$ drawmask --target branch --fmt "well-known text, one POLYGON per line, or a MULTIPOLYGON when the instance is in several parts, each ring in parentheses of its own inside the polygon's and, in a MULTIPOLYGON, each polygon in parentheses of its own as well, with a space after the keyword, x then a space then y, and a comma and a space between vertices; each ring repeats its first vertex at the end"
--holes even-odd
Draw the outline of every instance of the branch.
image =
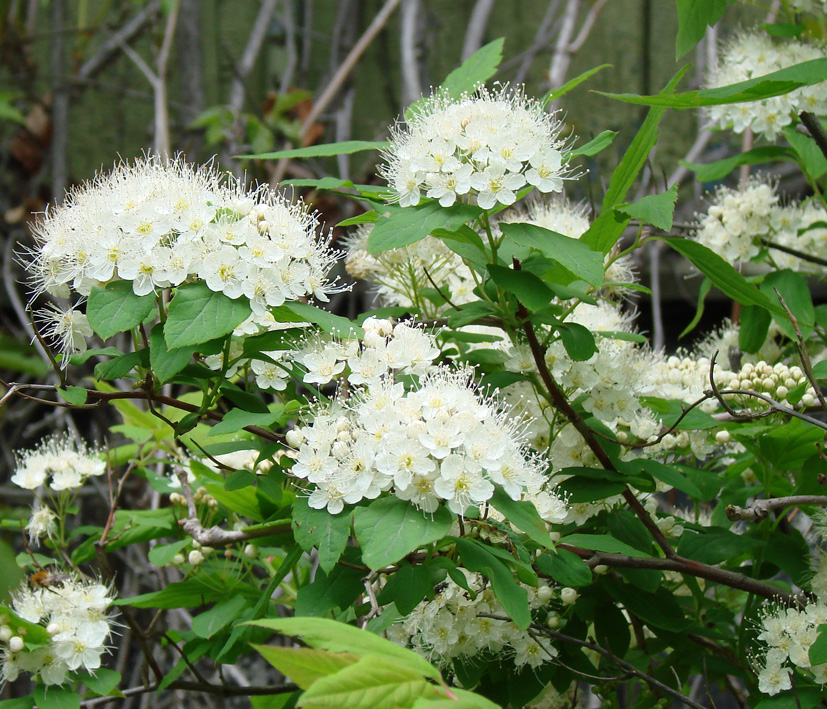
POLYGON ((751 521, 761 521, 767 518, 771 510, 783 508, 791 506, 795 507, 804 506, 827 506, 827 496, 821 495, 799 495, 785 497, 755 500, 749 507, 742 507, 729 503, 726 508, 726 516, 732 521, 744 520, 751 521))
POLYGON ((463 62, 468 58, 482 46, 482 42, 490 14, 494 6, 494 0, 478 0, 475 4, 468 22, 462 49, 461 58, 463 62))
POLYGON ((806 111, 802 111, 799 115, 800 120, 816 143, 823 154, 827 157, 827 133, 815 115, 806 111))
POLYGON ((827 266, 827 259, 820 258, 816 256, 779 244, 773 242, 768 239, 761 239, 762 245, 797 257, 802 260, 824 266, 827 266))
POLYGON ((226 530, 217 526, 205 528, 198 518, 195 500, 185 470, 178 470, 176 474, 180 482, 183 493, 187 503, 188 518, 178 522, 184 532, 204 546, 216 548, 256 538, 289 532, 291 527, 289 523, 280 522, 271 524, 258 525, 242 530, 226 530))
MULTIPOLYGON (((619 472, 609 456, 600 444, 594 432, 566 399, 555 382, 545 361, 545 349, 538 341, 528 312, 523 304, 517 300, 517 315, 523 322, 523 328, 541 378, 549 393, 553 404, 572 424, 581 435, 589 448, 594 454, 603 468, 615 472, 619 472)), ((671 559, 677 555, 666 537, 646 510, 627 486, 622 494, 626 501, 647 529, 666 556, 671 559)), ((514 271, 521 271, 519 260, 513 259, 514 271)))
POLYGON ((246 80, 254 66, 270 24, 276 5, 276 0, 264 0, 254 21, 252 30, 247 43, 235 69, 235 75, 230 92, 229 107, 233 115, 237 115, 243 107, 246 92, 245 87, 246 80))
MULTIPOLYGON (((609 650, 590 640, 584 641, 547 628, 538 624, 532 623, 530 627, 535 631, 556 640, 572 644, 596 652, 610 661, 626 672, 631 676, 642 680, 651 686, 668 694, 692 709, 707 709, 681 693, 640 670, 634 666, 618 657, 609 650)), ((478 617, 482 617, 513 622, 511 618, 507 616, 479 612, 478 617)))
POLYGON ((766 599, 778 601, 792 607, 800 607, 802 603, 798 596, 768 583, 757 580, 738 573, 676 555, 671 558, 639 557, 595 551, 572 546, 564 542, 557 545, 574 553, 586 561, 587 565, 592 568, 599 565, 621 568, 667 570, 702 578, 733 588, 748 592, 766 599))

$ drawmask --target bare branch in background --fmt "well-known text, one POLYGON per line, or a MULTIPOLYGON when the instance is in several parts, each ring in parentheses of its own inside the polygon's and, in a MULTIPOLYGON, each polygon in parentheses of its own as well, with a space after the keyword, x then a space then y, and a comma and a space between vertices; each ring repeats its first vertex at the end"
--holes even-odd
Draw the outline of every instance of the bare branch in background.
POLYGON ((411 104, 420 98, 422 94, 419 65, 420 25, 419 18, 420 0, 403 0, 400 15, 400 56, 402 79, 402 100, 403 108, 411 104))
POLYGON ((67 65, 66 38, 62 32, 66 23, 66 0, 52 0, 50 11, 51 29, 54 33, 51 43, 50 52, 52 101, 51 114, 52 135, 50 148, 52 195, 56 203, 62 203, 68 184, 68 168, 67 161, 68 151, 69 95, 65 73, 67 65))
MULTIPOLYGON (((177 93, 180 100, 178 111, 179 121, 186 127, 205 109, 205 98, 201 25, 199 0, 181 0, 178 20, 177 47, 177 64, 179 75, 177 93)), ((196 153, 200 144, 200 135, 195 136, 190 135, 190 151, 196 153)))
POLYGON ((553 31, 553 22, 561 0, 551 0, 532 42, 528 49, 524 51, 520 57, 521 62, 517 71, 514 77, 514 83, 519 84, 523 83, 530 67, 537 53, 549 44, 553 31))
POLYGON ((139 13, 108 39, 104 41, 98 49, 79 69, 75 78, 81 84, 94 78, 103 70, 107 68, 116 55, 121 51, 123 46, 128 44, 141 34, 144 29, 151 24, 161 6, 160 0, 152 0, 139 13))
POLYGON ((463 61, 469 57, 482 46, 485 33, 487 27, 490 14, 494 6, 494 0, 477 0, 468 23, 464 40, 461 57, 463 61))
MULTIPOLYGON (((400 4, 401 0, 388 0, 354 46, 326 87, 315 101, 313 108, 306 117, 300 129, 300 134, 303 138, 309 129, 315 122, 331 101, 335 98, 344 82, 355 67, 358 61, 371 43, 388 22, 392 14, 400 4)), ((282 159, 277 165, 272 179, 277 182, 283 179, 288 163, 287 159, 282 159)), ((288 143, 287 148, 292 147, 288 143)))
POLYGON ((294 4, 289 0, 285 0, 281 17, 286 37, 285 44, 287 57, 284 68, 281 75, 279 85, 279 93, 286 94, 289 90, 293 82, 299 59, 297 43, 297 31, 294 13, 294 4))
POLYGON ((244 50, 235 67, 235 75, 230 89, 229 108, 236 117, 242 110, 246 94, 246 81, 259 55, 276 7, 276 0, 262 0, 258 13, 253 23, 251 32, 244 50))
POLYGON ((580 0, 569 0, 563 13, 561 25, 558 35, 549 69, 549 82, 552 89, 562 85, 571 58, 567 48, 574 34, 580 4, 580 0))

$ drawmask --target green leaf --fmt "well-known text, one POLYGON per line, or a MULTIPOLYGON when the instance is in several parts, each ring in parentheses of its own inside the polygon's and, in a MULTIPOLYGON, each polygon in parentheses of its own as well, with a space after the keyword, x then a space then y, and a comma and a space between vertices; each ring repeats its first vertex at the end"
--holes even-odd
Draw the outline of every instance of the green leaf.
POLYGON ((251 605, 250 601, 243 596, 234 596, 215 604, 211 609, 194 617, 192 621, 192 631, 201 638, 208 639, 239 617, 243 611, 251 605))
POLYGON ((827 662, 827 624, 822 624, 818 626, 818 635, 815 641, 811 646, 809 650, 809 658, 812 665, 817 665, 827 662))
POLYGON ((392 249, 404 247, 417 242, 429 235, 434 230, 440 228, 452 231, 480 216, 484 212, 480 208, 470 205, 459 203, 446 208, 441 207, 437 201, 427 201, 421 205, 402 208, 395 204, 389 204, 377 209, 379 215, 368 239, 368 249, 371 254, 375 254, 392 249))
POLYGON ((595 138, 581 146, 572 150, 570 157, 582 156, 593 156, 601 152, 611 144, 618 132, 606 130, 597 135, 595 138))
POLYGON ((619 94, 595 92, 608 97, 629 103, 681 110, 686 109, 695 109, 705 106, 733 104, 761 100, 786 94, 804 86, 809 86, 822 82, 827 74, 827 58, 819 58, 800 63, 756 78, 723 87, 693 91, 667 96, 662 94, 647 96, 641 96, 633 94, 619 94))
POLYGON ((593 334, 589 329, 580 324, 572 322, 562 322, 558 329, 559 336, 569 356, 575 361, 588 361, 598 350, 597 345, 593 334))
POLYGON ((137 366, 147 367, 149 363, 149 354, 148 350, 144 348, 135 352, 128 353, 110 360, 98 363, 94 369, 95 377, 100 380, 113 380, 123 377, 137 366))
POLYGON ((769 162, 786 160, 793 156, 791 151, 787 148, 778 146, 759 146, 741 154, 710 163, 702 163, 681 162, 684 166, 696 173, 696 179, 700 182, 716 182, 726 177, 737 167, 745 165, 763 164, 769 162))
POLYGON ((516 223, 501 223, 500 227, 507 240, 520 247, 537 249, 544 255, 560 264, 574 275, 592 285, 598 286, 603 283, 604 276, 603 255, 582 241, 563 235, 533 224, 516 223))
POLYGON ((531 502, 513 500, 502 487, 497 486, 490 502, 505 518, 508 522, 527 534, 532 540, 543 547, 550 549, 555 548, 549 535, 547 527, 534 506, 531 502))
MULTIPOLYGON (((541 104, 545 107, 552 102, 560 98, 572 90, 598 72, 613 65, 609 64, 604 64, 593 68, 575 77, 556 89, 549 91, 542 100, 541 104)), ((577 150, 572 154, 580 154, 577 150)), ((581 153, 585 155, 590 153, 581 153)))
POLYGON ((728 4, 732 3, 736 0, 676 0, 678 16, 678 31, 676 41, 676 59, 680 58, 696 45, 703 37, 707 27, 715 25, 721 18, 728 4))
POLYGON ((79 709, 80 705, 80 697, 72 687, 39 684, 35 686, 33 693, 38 709, 79 709))
POLYGON ((679 554, 695 561, 713 565, 732 560, 762 545, 761 543, 746 536, 736 534, 720 527, 709 527, 702 533, 693 533, 688 531, 681 535, 678 547, 679 554))
POLYGON ((26 641, 27 645, 32 649, 46 645, 51 644, 51 638, 44 627, 36 623, 31 622, 24 619, 16 613, 10 606, 6 605, 0 604, 0 615, 4 616, 9 620, 8 624, 13 626, 16 630, 21 628, 25 631, 26 641))
POLYGON ((12 699, 0 700, 0 709, 33 709, 35 706, 35 698, 33 694, 28 696, 12 699))
POLYGON ((384 605, 390 603, 394 603, 399 613, 403 615, 409 614, 432 590, 431 571, 423 565, 411 565, 405 564, 397 571, 390 575, 379 597, 379 602, 384 605))
POLYGON ((295 538, 298 543, 305 551, 309 551, 315 547, 318 551, 320 567, 328 574, 333 569, 345 548, 350 534, 351 513, 330 514, 326 509, 317 510, 309 507, 306 498, 296 498, 293 504, 293 529, 295 538))
POLYGON ((199 577, 184 581, 170 583, 160 590, 128 598, 121 598, 114 601, 112 605, 126 605, 137 608, 152 608, 167 609, 189 607, 198 607, 206 603, 215 602, 230 594, 237 594, 243 591, 248 595, 256 590, 234 580, 221 581, 217 584, 215 578, 199 577))
POLYGON ((333 674, 346 667, 355 663, 359 660, 359 656, 348 653, 333 653, 322 649, 306 648, 290 648, 278 646, 251 644, 252 647, 258 651, 273 667, 286 676, 290 677, 296 685, 303 689, 307 689, 318 679, 333 674))
POLYGON ((78 386, 72 386, 65 389, 58 388, 57 391, 61 398, 73 406, 81 406, 85 404, 87 399, 88 391, 86 388, 78 386))
POLYGON ((122 678, 121 673, 107 668, 97 668, 94 675, 90 674, 84 674, 81 678, 84 684, 93 692, 99 696, 104 696, 111 695, 116 692, 116 689, 122 678))
POLYGON ((743 352, 754 354, 762 347, 767 337, 772 317, 766 309, 751 305, 744 305, 741 309, 738 346, 743 352))
POLYGON ((331 675, 317 679, 304 693, 297 706, 309 709, 323 708, 336 709, 405 709, 413 706, 414 701, 420 697, 429 697, 436 694, 437 688, 425 680, 421 674, 399 659, 377 655, 369 655, 331 675))
POLYGON ((643 470, 662 482, 695 498, 700 499, 703 495, 696 485, 684 477, 677 466, 671 466, 655 460, 640 459, 639 463, 642 470, 643 470))
POLYGON ((577 587, 588 585, 592 582, 592 574, 589 568, 580 557, 568 550, 560 548, 553 554, 544 554, 537 559, 537 567, 539 571, 550 576, 559 583, 565 586, 577 587))
POLYGON ((273 159, 323 157, 341 155, 372 150, 383 150, 390 144, 386 141, 369 141, 353 140, 326 144, 259 154, 234 156, 239 159, 260 159, 269 160, 273 159))
POLYGON ((483 84, 496 73, 498 67, 502 60, 502 54, 504 42, 504 38, 498 38, 482 47, 469 57, 457 68, 452 71, 441 84, 440 89, 445 91, 450 97, 457 99, 461 97, 463 93, 471 93, 479 84, 483 84))
POLYGON ((816 180, 822 177, 827 171, 827 159, 818 147, 814 139, 809 135, 799 133, 794 125, 789 125, 784 128, 785 137, 792 147, 798 162, 811 180, 816 180))
POLYGON ((652 555, 640 551, 631 546, 608 535, 602 534, 573 534, 562 538, 558 544, 566 544, 591 550, 609 553, 615 553, 635 557, 647 557, 652 555))
POLYGON ((554 297, 554 293, 547 287, 539 277, 527 271, 516 271, 510 268, 494 264, 488 264, 488 270, 494 282, 505 291, 513 294, 529 311, 537 311, 547 307, 554 297))
POLYGON ((822 693, 820 688, 807 687, 797 687, 796 692, 786 691, 772 697, 765 698, 755 704, 753 709, 813 709, 821 704, 822 698, 822 693))
POLYGON ((251 309, 248 301, 244 296, 234 300, 221 293, 211 291, 203 281, 184 285, 177 288, 170 304, 164 331, 167 348, 172 349, 201 344, 224 336, 230 333, 250 315, 251 309))
POLYGON ((340 337, 364 337, 364 330, 355 323, 344 317, 336 315, 313 305, 304 303, 295 302, 285 306, 302 320, 319 325, 324 331, 340 337))
POLYGON ((432 514, 427 514, 417 508, 411 503, 395 497, 383 497, 371 502, 367 507, 358 507, 354 512, 354 529, 361 548, 363 563, 373 570, 377 570, 396 562, 407 554, 423 546, 442 539, 448 533, 453 522, 453 516, 445 507, 440 507, 432 514))
POLYGON ((698 301, 695 314, 690 322, 678 336, 681 339, 693 330, 700 321, 703 315, 705 306, 705 299, 711 288, 712 282, 705 276, 699 288, 698 301))
POLYGON ((149 561, 155 566, 162 567, 171 562, 175 555, 187 548, 191 543, 191 539, 187 538, 169 544, 157 545, 152 548, 148 554, 149 561))
MULTIPOLYGON (((654 107, 649 112, 640 129, 612 175, 601 206, 600 214, 592 223, 589 229, 581 238, 589 246, 607 255, 622 234, 629 220, 620 218, 613 208, 622 202, 648 159, 650 153, 657 141, 659 124, 665 112, 665 108, 654 107)), ((688 68, 684 66, 670 81, 660 95, 665 96, 672 95, 675 89, 688 68)))
POLYGON ((772 313, 784 316, 784 311, 770 300, 767 296, 746 280, 734 267, 707 247, 694 240, 683 238, 662 238, 664 242, 687 258, 719 288, 727 296, 745 305, 754 305, 767 309, 772 313))
POLYGON ((653 593, 648 592, 636 587, 621 583, 605 577, 602 582, 614 599, 621 602, 629 611, 651 626, 673 632, 682 632, 690 623, 684 616, 681 608, 672 593, 664 588, 659 589, 653 593))
POLYGON ((449 311, 447 315, 448 324, 452 328, 459 328, 465 325, 471 324, 482 318, 496 314, 496 308, 490 303, 482 301, 476 301, 458 306, 459 309, 449 311))
POLYGON ((169 349, 164 338, 164 326, 159 323, 154 326, 150 334, 150 364, 153 372, 160 383, 168 382, 188 364, 197 348, 196 346, 169 349))
POLYGON ((815 312, 807 280, 800 274, 787 268, 767 274, 760 285, 760 289, 773 303, 777 303, 780 312, 774 314, 774 319, 781 329, 791 338, 795 338, 795 331, 775 292, 777 289, 797 321, 802 334, 805 339, 812 333, 815 322, 815 312))
POLYGON ((648 195, 633 203, 624 207, 617 207, 618 211, 634 219, 654 226, 664 231, 671 231, 674 211, 677 198, 678 185, 674 185, 670 190, 656 195, 648 195))
POLYGON ((528 604, 528 598, 526 589, 517 583, 511 570, 493 554, 490 548, 476 540, 464 538, 456 538, 456 545, 463 565, 466 569, 484 574, 491 582, 494 592, 507 614, 518 627, 523 630, 527 629, 531 622, 531 616, 528 604))
POLYGON ((243 429, 247 426, 257 426, 266 428, 274 424, 282 417, 284 413, 282 405, 277 405, 277 411, 266 413, 253 413, 240 409, 232 409, 224 415, 222 420, 211 428, 208 434, 209 437, 225 434, 234 433, 243 429))
POLYGON ((268 628, 285 635, 302 637, 305 643, 312 647, 318 647, 334 652, 349 652, 362 657, 376 655, 398 658, 423 675, 441 681, 440 672, 422 657, 411 650, 400 646, 371 633, 340 622, 322 618, 310 618, 292 617, 290 618, 270 618, 250 621, 246 624, 268 628))
POLYGON ((135 295, 132 288, 132 283, 128 281, 115 281, 102 288, 94 287, 90 293, 86 308, 86 315, 92 329, 104 340, 118 333, 134 328, 147 318, 155 305, 155 294, 140 296, 135 295))

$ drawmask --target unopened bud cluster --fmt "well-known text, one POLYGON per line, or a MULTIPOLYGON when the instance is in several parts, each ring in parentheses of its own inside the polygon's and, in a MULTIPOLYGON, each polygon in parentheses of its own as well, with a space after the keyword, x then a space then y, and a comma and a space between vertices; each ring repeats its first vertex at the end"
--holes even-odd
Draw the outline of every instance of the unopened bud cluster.
MULTIPOLYGON (((740 371, 733 375, 728 384, 728 388, 749 391, 764 394, 781 403, 785 403, 791 406, 799 404, 786 401, 788 394, 807 381, 805 374, 798 366, 789 367, 781 363, 772 366, 762 360, 754 364, 745 364, 740 371)), ((816 393, 812 386, 808 386, 800 398, 800 404, 805 407, 814 405, 816 401, 816 393)), ((747 403, 758 404, 757 400, 753 399, 747 403)))

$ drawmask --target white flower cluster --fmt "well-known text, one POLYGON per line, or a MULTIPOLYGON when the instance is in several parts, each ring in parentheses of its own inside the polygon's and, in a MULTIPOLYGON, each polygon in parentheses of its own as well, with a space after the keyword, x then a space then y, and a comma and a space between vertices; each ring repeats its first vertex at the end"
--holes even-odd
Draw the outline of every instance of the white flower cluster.
MULTIPOLYGON (((383 303, 416 309, 422 318, 435 318, 452 308, 475 300, 474 290, 479 280, 458 254, 450 250, 441 239, 429 236, 409 246, 374 254, 368 252, 368 241, 373 225, 361 225, 346 241, 346 268, 353 278, 370 280, 383 303), (452 302, 436 305, 423 296, 423 292, 436 288, 444 296, 452 302)), ((573 238, 579 238, 587 231, 590 225, 584 206, 571 203, 563 197, 532 202, 527 209, 512 209, 498 216, 498 221, 492 221, 492 233, 495 238, 500 238, 499 223, 527 223, 542 227, 573 238)), ((636 279, 631 257, 613 260, 606 273, 606 283, 611 284, 634 283, 636 279)), ((603 290, 604 295, 612 295, 624 292, 622 286, 611 285, 603 290)), ((489 241, 486 233, 479 233, 483 242, 489 241)))
MULTIPOLYGON (((318 219, 301 204, 292 204, 265 186, 251 190, 210 166, 195 167, 178 158, 169 162, 152 156, 131 164, 124 163, 70 194, 62 206, 46 214, 33 229, 36 242, 28 267, 35 296, 45 292, 57 297, 88 296, 92 287, 118 280, 131 282, 135 294, 144 295, 195 280, 203 280, 212 291, 221 292, 233 299, 248 298, 255 317, 266 318, 271 308, 304 296, 326 301, 335 288, 326 277, 336 257, 317 236, 318 219)), ((84 349, 83 336, 89 336, 88 323, 79 313, 52 308, 41 316, 51 324, 51 334, 63 338, 63 352, 69 354, 84 349)))
POLYGON ((353 277, 370 281, 383 303, 410 308, 416 308, 419 316, 427 319, 434 318, 452 307, 447 303, 436 305, 423 296, 423 292, 438 286, 439 291, 455 305, 467 303, 475 299, 472 291, 477 284, 471 271, 459 256, 448 248, 442 240, 429 236, 409 246, 376 254, 370 254, 367 247, 372 225, 362 225, 346 242, 347 254, 345 263, 347 270, 353 277))
MULTIPOLYGON (((770 37, 763 33, 756 32, 741 34, 724 46, 718 64, 709 75, 706 88, 722 87, 758 77, 807 61, 825 57, 824 46, 807 44, 788 38, 782 43, 774 43, 770 37)), ((747 127, 773 141, 783 127, 790 124, 800 111, 807 111, 822 116, 827 114, 827 87, 822 83, 811 86, 802 87, 787 94, 759 101, 713 106, 706 108, 712 122, 741 134, 747 127)))
POLYGON ((564 142, 560 137, 562 124, 536 101, 525 97, 521 91, 503 87, 493 93, 482 87, 473 94, 454 99, 443 93, 436 94, 414 106, 406 125, 392 129, 391 143, 384 155, 386 163, 380 170, 402 207, 417 205, 423 195, 437 200, 445 208, 466 195, 472 196, 481 208, 489 209, 498 204, 511 205, 516 199, 516 192, 528 184, 545 193, 562 191, 562 181, 568 177, 563 150, 564 142))
POLYGON ((25 638, 14 627, 14 620, 0 613, 0 641, 5 644, 0 661, 0 677, 6 681, 15 681, 21 672, 28 673, 46 685, 59 685, 65 682, 67 673, 80 669, 93 672, 101 666, 101 655, 108 650, 107 643, 112 633, 111 618, 107 611, 113 599, 107 586, 95 581, 80 580, 67 575, 60 582, 45 588, 22 587, 12 595, 13 610, 23 619, 43 626, 50 637, 50 643, 43 647, 27 648, 25 638))
POLYGON ((19 454, 15 472, 11 478, 11 482, 26 490, 35 490, 48 482, 51 489, 58 492, 81 487, 89 476, 101 476, 106 471, 106 464, 99 454, 90 451, 82 444, 78 445, 67 437, 58 435, 45 439, 34 449, 19 454))
POLYGON ((347 399, 340 395, 331 406, 318 411, 312 424, 288 433, 288 442, 298 449, 292 474, 315 485, 308 504, 336 514, 347 504, 377 497, 387 491, 429 513, 443 503, 454 512, 462 515, 469 506, 482 504, 494 494, 494 483, 502 485, 508 495, 519 500, 526 491, 545 500, 540 511, 548 521, 560 521, 565 513, 563 501, 543 489, 546 482, 540 461, 528 452, 520 424, 501 403, 474 391, 469 371, 454 372, 431 364, 439 353, 432 335, 402 323, 392 327, 388 321, 369 319, 364 324, 366 334, 360 348, 358 341, 324 344, 297 356, 308 370, 304 381, 322 385, 346 374, 352 389, 347 399), (419 375, 418 385, 408 391, 396 378, 399 373, 419 375))
MULTIPOLYGON (((552 661, 558 651, 548 643, 540 645, 525 631, 519 629, 512 621, 483 617, 479 614, 507 616, 489 585, 485 585, 482 575, 460 569, 475 597, 449 578, 444 582, 432 601, 422 601, 403 621, 387 629, 388 637, 399 644, 408 646, 439 665, 448 666, 453 658, 464 657, 474 658, 483 652, 491 652, 511 659, 518 668, 528 665, 533 668, 552 661)), ((553 589, 543 583, 537 588, 526 586, 530 608, 535 610, 547 605, 554 595, 553 589)))
POLYGON ((822 685, 827 683, 827 663, 812 666, 809 657, 809 650, 818 637, 818 629, 821 624, 827 623, 827 605, 820 601, 806 604, 803 609, 777 607, 768 610, 761 622, 761 632, 757 638, 768 646, 762 660, 756 659, 754 663, 759 682, 759 691, 771 695, 790 689, 792 685, 790 675, 793 666, 811 672, 815 682, 822 685))
MULTIPOLYGON (((827 219, 827 211, 821 203, 812 200, 802 203, 781 204, 774 186, 754 177, 741 189, 719 188, 715 193, 707 214, 701 217, 695 236, 697 240, 730 262, 753 260, 764 249, 763 240, 807 254, 821 256, 827 244, 827 229, 822 226, 827 219)), ((823 267, 777 249, 770 248, 770 256, 776 267, 824 273, 823 267)))

